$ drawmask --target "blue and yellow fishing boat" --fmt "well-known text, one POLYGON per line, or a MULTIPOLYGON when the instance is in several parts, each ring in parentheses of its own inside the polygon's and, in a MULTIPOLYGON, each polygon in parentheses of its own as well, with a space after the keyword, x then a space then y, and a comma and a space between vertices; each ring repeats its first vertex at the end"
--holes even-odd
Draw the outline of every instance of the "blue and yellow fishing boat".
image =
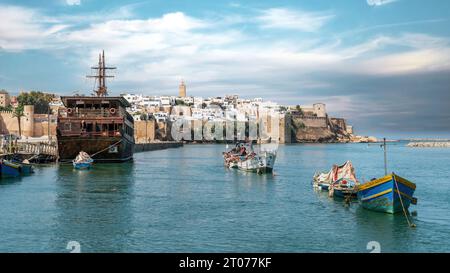
POLYGON ((20 173, 21 168, 20 164, 15 163, 7 160, 2 160, 0 163, 0 173, 2 177, 16 177, 20 176, 21 172, 20 173))
POLYGON ((378 212, 395 213, 405 211, 409 208, 410 204, 417 204, 417 199, 413 197, 414 192, 416 188, 415 184, 393 173, 380 178, 370 181, 359 186, 357 195, 360 202, 364 208, 378 212))

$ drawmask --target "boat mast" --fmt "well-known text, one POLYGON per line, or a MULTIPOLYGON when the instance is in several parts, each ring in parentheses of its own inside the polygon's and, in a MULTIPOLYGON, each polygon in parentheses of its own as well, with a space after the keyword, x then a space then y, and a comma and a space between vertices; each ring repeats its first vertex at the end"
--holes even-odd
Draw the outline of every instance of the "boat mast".
POLYGON ((106 75, 106 70, 112 70, 117 68, 115 67, 107 67, 105 64, 105 60, 104 49, 100 55, 99 53, 99 57, 98 66, 92 67, 90 68, 97 70, 97 75, 90 75, 86 76, 89 78, 93 78, 98 79, 98 86, 97 90, 93 90, 95 94, 100 97, 104 97, 108 95, 106 83, 106 78, 114 78, 114 76, 110 75, 106 75))
POLYGON ((387 172, 387 157, 386 138, 383 138, 383 142, 384 154, 384 163, 385 175, 389 174, 387 172))

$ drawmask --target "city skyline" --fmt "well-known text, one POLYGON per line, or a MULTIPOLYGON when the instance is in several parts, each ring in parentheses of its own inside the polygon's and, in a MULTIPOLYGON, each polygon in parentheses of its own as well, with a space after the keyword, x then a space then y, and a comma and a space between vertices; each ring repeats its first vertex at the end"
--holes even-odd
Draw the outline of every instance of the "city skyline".
POLYGON ((449 1, 435 1, 431 4, 422 1, 388 0, 358 0, 333 3, 326 1, 218 1, 213 3, 174 1, 108 1, 107 5, 103 2, 91 0, 49 1, 0 1, 0 14, 5 21, 0 28, 0 86, 15 94, 20 90, 34 90, 51 91, 63 95, 78 91, 89 95, 93 83, 85 78, 101 50, 106 49, 107 63, 118 67, 115 80, 108 83, 111 96, 126 92, 150 95, 177 94, 179 81, 186 80, 188 95, 206 97, 237 93, 241 97, 260 97, 283 104, 311 104, 315 102, 326 103, 330 113, 345 117, 362 134, 381 136, 450 137, 449 76, 450 69, 449 12, 449 1))

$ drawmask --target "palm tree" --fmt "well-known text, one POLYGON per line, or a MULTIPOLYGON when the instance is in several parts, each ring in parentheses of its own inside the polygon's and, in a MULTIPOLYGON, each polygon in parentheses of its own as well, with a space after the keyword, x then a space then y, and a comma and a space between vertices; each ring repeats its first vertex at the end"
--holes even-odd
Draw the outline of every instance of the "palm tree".
POLYGON ((16 117, 18 122, 19 136, 20 139, 22 134, 21 127, 21 117, 25 116, 24 111, 24 109, 22 105, 19 106, 15 108, 13 113, 13 117, 16 117))

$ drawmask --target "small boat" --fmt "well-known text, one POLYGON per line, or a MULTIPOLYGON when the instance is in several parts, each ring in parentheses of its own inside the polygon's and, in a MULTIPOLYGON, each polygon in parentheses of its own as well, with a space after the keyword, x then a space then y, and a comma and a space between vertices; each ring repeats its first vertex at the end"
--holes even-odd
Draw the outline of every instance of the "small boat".
POLYGON ((359 183, 357 181, 349 180, 342 178, 333 183, 330 187, 329 194, 329 195, 336 198, 352 199, 356 199, 357 197, 357 192, 359 183))
POLYGON ((80 152, 77 156, 72 162, 75 169, 90 169, 94 161, 86 152, 82 151, 80 151, 80 152))
POLYGON ((16 159, 12 159, 11 162, 19 165, 20 166, 19 169, 21 175, 29 175, 33 173, 34 173, 34 169, 32 165, 28 162, 30 161, 26 159, 22 161, 20 159, 14 158, 16 159))
POLYGON ((377 179, 376 178, 359 186, 357 195, 362 207, 370 210, 394 214, 398 212, 403 212, 410 226, 413 227, 416 226, 410 222, 407 211, 411 203, 412 204, 417 204, 417 198, 412 197, 416 188, 416 184, 407 180, 399 176, 394 173, 388 174, 387 167, 387 149, 386 140, 384 137, 382 146, 384 149, 384 158, 385 176, 377 179))
POLYGON ((255 151, 250 143, 238 143, 232 150, 223 153, 224 161, 225 166, 229 168, 236 168, 240 170, 251 172, 255 172, 259 174, 267 173, 271 173, 273 170, 276 158, 276 152, 268 150, 260 151, 255 151))
POLYGON ((34 171, 34 170, 32 165, 27 163, 18 163, 20 166, 20 173, 23 175, 29 175, 35 172, 34 171))
MULTIPOLYGON (((337 188, 341 182, 346 181, 344 182, 350 181, 356 184, 358 180, 356 179, 355 174, 354 168, 351 161, 347 161, 341 165, 333 165, 330 171, 327 172, 317 173, 313 176, 313 186, 315 189, 329 191, 334 183, 336 188, 337 188)), ((347 187, 346 183, 343 187, 347 187)))
POLYGON ((398 212, 404 212, 409 209, 410 204, 417 204, 417 199, 413 197, 414 192, 416 188, 415 184, 393 173, 385 176, 360 185, 358 188, 357 196, 363 208, 370 210, 394 214, 398 212))
POLYGON ((20 176, 21 172, 21 165, 10 161, 8 160, 2 160, 0 163, 0 168, 1 176, 4 177, 16 177, 20 176))

